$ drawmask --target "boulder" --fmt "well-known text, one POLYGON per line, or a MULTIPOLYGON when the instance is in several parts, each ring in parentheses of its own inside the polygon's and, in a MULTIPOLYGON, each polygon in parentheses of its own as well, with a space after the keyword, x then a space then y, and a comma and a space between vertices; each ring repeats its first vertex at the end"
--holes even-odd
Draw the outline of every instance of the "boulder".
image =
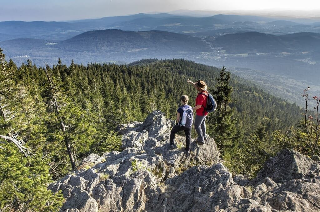
POLYGON ((257 178, 258 179, 266 177, 269 177, 275 181, 279 183, 294 179, 301 179, 305 177, 312 177, 319 174, 320 166, 311 159, 293 150, 285 149, 280 152, 274 157, 269 159, 265 164, 263 169, 258 173, 257 178))

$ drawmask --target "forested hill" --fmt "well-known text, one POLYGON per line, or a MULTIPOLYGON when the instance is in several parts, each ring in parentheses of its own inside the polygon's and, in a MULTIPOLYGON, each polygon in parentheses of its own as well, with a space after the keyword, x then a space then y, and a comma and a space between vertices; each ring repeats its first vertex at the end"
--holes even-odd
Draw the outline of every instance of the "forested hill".
POLYGON ((210 114, 207 120, 208 134, 215 139, 218 145, 223 151, 223 158, 231 171, 252 174, 261 166, 265 159, 279 150, 279 145, 272 140, 272 133, 277 130, 285 130, 298 122, 302 118, 298 107, 266 93, 243 80, 217 68, 207 66, 184 60, 152 60, 142 61, 129 65, 99 64, 78 65, 73 63, 69 66, 63 65, 61 61, 51 67, 36 67, 30 62, 18 67, 11 61, 6 62, 1 62, 0 72, 0 135, 5 135, 19 142, 30 150, 20 149, 27 155, 32 154, 27 161, 11 142, 1 142, 0 155, 5 155, 1 160, 1 164, 8 169, 0 178, 8 181, 8 186, 15 182, 16 176, 6 175, 11 170, 16 170, 26 166, 25 172, 15 173, 21 176, 16 184, 9 188, 14 190, 16 186, 20 186, 22 191, 37 192, 38 186, 44 186, 52 177, 56 179, 66 174, 72 169, 76 169, 82 159, 92 153, 101 153, 114 150, 121 150, 121 141, 115 132, 119 124, 135 121, 143 121, 149 113, 155 110, 160 110, 165 113, 168 118, 174 119, 181 95, 186 94, 190 96, 190 104, 194 105, 196 94, 195 88, 187 83, 187 79, 195 80, 200 79, 206 81, 210 90, 216 97, 220 106, 217 112, 210 114), (40 176, 41 183, 26 176, 40 176), (23 183, 25 180, 34 180, 33 183, 23 183))
POLYGON ((111 29, 109 30, 98 30, 86 32, 69 39, 62 41, 57 44, 59 49, 68 52, 97 52, 100 54, 104 54, 107 52, 114 52, 118 53, 146 51, 150 54, 152 51, 163 52, 168 52, 172 51, 177 52, 181 51, 190 52, 196 52, 209 51, 210 49, 207 44, 198 38, 187 35, 163 31, 139 31, 139 32, 111 29))
MULTIPOLYGON (((246 124, 242 128, 249 132, 253 131, 261 125, 265 124, 266 120, 267 120, 273 123, 269 126, 271 130, 279 129, 283 129, 296 123, 300 119, 301 113, 300 108, 293 104, 290 104, 283 100, 275 97, 265 92, 249 82, 231 74, 230 85, 232 88, 232 94, 230 106, 235 110, 238 124, 242 122, 246 124)), ((184 60, 166 60, 162 61, 158 60, 143 60, 131 64, 132 68, 148 69, 152 72, 158 72, 164 76, 159 79, 152 80, 155 77, 151 77, 151 85, 155 83, 155 87, 161 87, 160 91, 165 91, 168 104, 169 102, 175 102, 177 106, 181 94, 189 94, 191 100, 195 99, 196 95, 196 92, 193 87, 186 83, 187 78, 194 80, 202 79, 207 82, 209 90, 213 93, 217 91, 217 78, 219 78, 221 69, 184 60)), ((174 116, 175 106, 169 114, 174 116)), ((195 104, 192 100, 190 104, 195 104)))
MULTIPOLYGON (((85 150, 77 155, 81 156, 89 154, 96 142, 101 142, 107 136, 107 132, 114 130, 119 124, 135 121, 142 121, 151 111, 160 110, 164 112, 168 118, 175 119, 176 110, 180 102, 179 99, 181 95, 186 94, 190 96, 190 104, 194 106, 194 100, 197 94, 193 86, 187 83, 188 77, 192 80, 202 79, 207 82, 209 90, 214 94, 217 90, 217 79, 219 75, 220 69, 184 60, 151 60, 141 61, 130 65, 98 64, 90 64, 86 66, 73 64, 68 67, 60 63, 52 67, 41 68, 34 66, 30 63, 17 68, 13 62, 8 63, 10 74, 1 75, 7 80, 2 80, 2 89, 9 88, 14 91, 6 96, 5 101, 10 105, 21 105, 25 110, 14 108, 8 110, 16 110, 16 117, 23 117, 26 125, 17 125, 14 132, 27 140, 36 132, 27 130, 45 124, 51 136, 60 128, 51 122, 59 122, 59 119, 63 119, 67 125, 72 125, 71 133, 76 146, 83 148, 82 139, 86 146, 85 150), (54 109, 51 101, 57 101, 61 118, 55 118, 54 109), (12 84, 7 85, 9 78, 13 80, 12 84), (23 92, 23 98, 15 98, 23 92), (29 120, 34 118, 42 120, 34 121, 29 120), (31 125, 35 122, 35 126, 28 126, 27 123, 31 125), (52 78, 50 83, 47 76, 52 78)), ((283 130, 297 123, 302 117, 298 107, 266 93, 244 80, 232 75, 230 79, 230 85, 232 89, 231 101, 228 105, 233 109, 231 120, 224 120, 233 123, 237 128, 237 134, 248 135, 262 129, 267 133, 277 130, 283 130)), ((215 114, 210 114, 208 131, 214 137, 213 127, 209 125, 215 114)), ((6 128, 1 134, 8 134, 12 128, 6 128)), ((45 140, 52 139, 43 135, 45 140)), ((11 120, 12 124, 16 124, 15 120, 11 120)))

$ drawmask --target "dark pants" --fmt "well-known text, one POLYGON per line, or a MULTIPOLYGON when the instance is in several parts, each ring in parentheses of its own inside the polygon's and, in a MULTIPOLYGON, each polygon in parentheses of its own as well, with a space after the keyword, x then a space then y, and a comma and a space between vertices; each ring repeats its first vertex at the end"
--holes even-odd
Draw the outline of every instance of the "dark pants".
POLYGON ((196 131, 198 135, 197 141, 199 141, 204 142, 204 141, 206 138, 206 126, 205 122, 206 116, 202 116, 196 115, 194 126, 195 126, 196 131))
POLYGON ((191 137, 191 128, 189 128, 182 126, 176 125, 172 128, 170 136, 170 144, 174 144, 175 134, 179 132, 180 131, 184 130, 186 138, 186 150, 189 150, 190 143, 191 137))

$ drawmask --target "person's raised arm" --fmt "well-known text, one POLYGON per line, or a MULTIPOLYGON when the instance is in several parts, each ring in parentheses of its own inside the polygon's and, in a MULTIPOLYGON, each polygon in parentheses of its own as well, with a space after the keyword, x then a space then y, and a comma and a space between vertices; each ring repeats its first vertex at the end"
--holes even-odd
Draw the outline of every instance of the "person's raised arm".
POLYGON ((189 79, 186 81, 191 84, 196 88, 197 88, 196 82, 193 82, 189 79))

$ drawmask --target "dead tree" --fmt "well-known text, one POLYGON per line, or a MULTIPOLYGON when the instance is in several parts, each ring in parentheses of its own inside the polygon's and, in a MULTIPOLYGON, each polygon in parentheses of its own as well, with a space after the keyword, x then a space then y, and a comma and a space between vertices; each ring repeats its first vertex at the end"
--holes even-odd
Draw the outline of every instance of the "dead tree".
MULTIPOLYGON (((26 157, 30 155, 30 153, 29 149, 24 146, 23 145, 24 142, 22 141, 17 140, 16 138, 2 135, 0 135, 0 137, 8 141, 14 142, 13 143, 19 148, 20 152, 22 152, 26 157)), ((2 148, 1 145, 0 148, 2 148)))

